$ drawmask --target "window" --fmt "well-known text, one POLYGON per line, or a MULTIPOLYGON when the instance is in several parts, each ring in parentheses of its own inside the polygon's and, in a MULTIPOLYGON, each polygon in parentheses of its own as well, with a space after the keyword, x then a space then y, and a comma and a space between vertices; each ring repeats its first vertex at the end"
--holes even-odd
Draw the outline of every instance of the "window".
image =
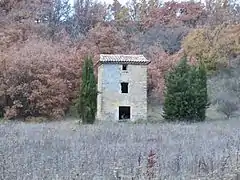
POLYGON ((128 93, 128 83, 124 82, 122 82, 121 85, 121 92, 124 93, 128 93))
POLYGON ((123 120, 130 119, 130 106, 119 106, 119 120, 123 120))
POLYGON ((122 70, 127 70, 127 64, 123 64, 122 66, 122 70))

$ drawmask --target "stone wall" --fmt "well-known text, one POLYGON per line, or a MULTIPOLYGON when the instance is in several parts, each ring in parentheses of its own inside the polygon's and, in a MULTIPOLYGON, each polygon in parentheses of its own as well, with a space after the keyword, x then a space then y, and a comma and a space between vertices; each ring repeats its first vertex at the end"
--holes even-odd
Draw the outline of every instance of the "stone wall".
POLYGON ((97 118, 104 120, 112 120, 117 121, 119 117, 119 106, 131 106, 131 120, 147 119, 147 65, 128 65, 127 71, 122 71, 122 65, 118 64, 103 64, 99 66, 98 83, 98 89, 100 93, 98 96, 98 107, 97 118), (129 82, 129 93, 121 93, 121 82, 129 82))

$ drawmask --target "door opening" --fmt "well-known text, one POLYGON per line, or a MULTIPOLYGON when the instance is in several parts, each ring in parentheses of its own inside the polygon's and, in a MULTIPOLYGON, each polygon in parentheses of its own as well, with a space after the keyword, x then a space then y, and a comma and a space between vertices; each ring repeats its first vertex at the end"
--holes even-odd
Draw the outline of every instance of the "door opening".
POLYGON ((119 120, 123 120, 130 119, 131 115, 130 117, 130 106, 119 106, 119 120))
POLYGON ((122 66, 122 70, 126 71, 127 69, 127 64, 123 64, 122 66))

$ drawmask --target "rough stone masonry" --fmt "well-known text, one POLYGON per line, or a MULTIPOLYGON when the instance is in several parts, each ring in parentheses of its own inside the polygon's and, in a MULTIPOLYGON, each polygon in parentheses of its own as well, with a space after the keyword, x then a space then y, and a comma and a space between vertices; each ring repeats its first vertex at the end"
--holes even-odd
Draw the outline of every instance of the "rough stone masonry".
POLYGON ((141 119, 142 120, 147 120, 147 65, 151 62, 142 55, 134 55, 112 54, 101 54, 100 57, 98 69, 98 93, 99 91, 97 102, 98 102, 97 109, 97 119, 102 120, 110 120, 114 121, 125 120, 129 120, 133 121, 141 119))

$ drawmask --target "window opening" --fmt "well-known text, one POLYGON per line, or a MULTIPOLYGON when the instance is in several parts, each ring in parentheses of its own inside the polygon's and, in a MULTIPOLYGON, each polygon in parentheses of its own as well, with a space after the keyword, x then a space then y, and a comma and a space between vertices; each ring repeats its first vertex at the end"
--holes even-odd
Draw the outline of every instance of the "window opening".
POLYGON ((122 82, 121 85, 121 92, 124 93, 128 93, 128 83, 124 82, 122 82))

